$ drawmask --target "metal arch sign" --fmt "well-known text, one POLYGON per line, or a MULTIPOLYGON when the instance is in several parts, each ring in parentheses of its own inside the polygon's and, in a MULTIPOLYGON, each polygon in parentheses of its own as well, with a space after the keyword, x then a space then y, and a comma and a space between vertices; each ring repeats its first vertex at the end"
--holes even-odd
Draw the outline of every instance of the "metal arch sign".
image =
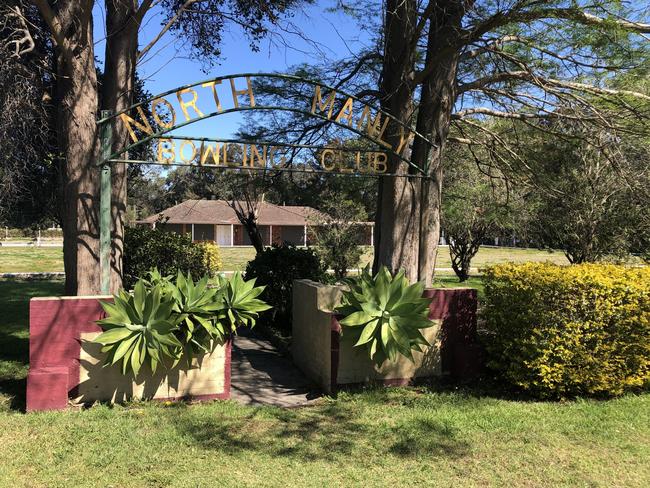
POLYGON ((230 169, 293 171, 306 171, 377 176, 388 175, 388 154, 392 155, 408 164, 414 171, 402 176, 417 177, 426 176, 426 168, 420 168, 403 156, 403 151, 416 137, 433 146, 429 140, 389 114, 374 108, 352 95, 316 81, 296 76, 274 73, 246 73, 219 77, 176 88, 158 95, 114 115, 103 114, 98 123, 103 127, 116 118, 126 127, 131 142, 117 153, 106 154, 100 163, 119 163, 197 166, 230 169), (324 145, 303 144, 289 141, 268 141, 221 138, 177 136, 170 132, 206 119, 231 113, 252 111, 270 111, 288 112, 320 120, 324 126, 329 125, 351 133, 375 147, 371 149, 355 147, 335 139, 324 145), (265 78, 312 85, 311 92, 305 95, 301 105, 261 105, 254 91, 253 78, 265 78), (132 160, 122 157, 137 146, 154 143, 155 160, 149 161, 132 160), (309 161, 296 163, 288 153, 307 148, 316 152, 316 157, 309 161), (385 140, 387 126, 392 121, 398 127, 399 135, 393 145, 385 140), (153 124, 147 119, 145 107, 151 115, 153 124))
POLYGON ((292 75, 273 73, 244 73, 213 78, 167 91, 115 114, 104 110, 98 123, 101 142, 101 152, 98 164, 100 168, 100 268, 102 293, 110 293, 111 225, 111 163, 175 165, 262 171, 308 171, 352 175, 379 176, 394 176, 414 178, 427 177, 427 170, 416 165, 402 155, 414 138, 419 138, 430 147, 435 146, 428 139, 391 115, 372 107, 353 95, 316 81, 292 75), (171 134, 175 130, 203 120, 231 113, 254 111, 292 113, 320 120, 323 128, 332 127, 336 130, 355 134, 357 139, 373 145, 371 149, 354 147, 331 138, 326 145, 313 145, 290 141, 269 141, 183 136, 171 134), (259 103, 265 96, 255 97, 253 78, 263 78, 306 84, 312 87, 310 92, 301 95, 297 104, 292 106, 259 103), (123 123, 130 137, 130 143, 113 154, 112 128, 114 120, 123 123), (128 159, 128 151, 149 143, 155 144, 155 160, 148 161, 128 159), (406 163, 413 171, 395 175, 388 173, 389 154, 406 163), (295 163, 293 155, 304 149, 315 150, 316 160, 295 163), (391 121, 400 133, 391 137, 392 143, 386 142, 386 130, 391 121), (145 107, 152 116, 153 124, 147 118, 145 107), (292 154, 288 156, 282 152, 289 148, 292 154))

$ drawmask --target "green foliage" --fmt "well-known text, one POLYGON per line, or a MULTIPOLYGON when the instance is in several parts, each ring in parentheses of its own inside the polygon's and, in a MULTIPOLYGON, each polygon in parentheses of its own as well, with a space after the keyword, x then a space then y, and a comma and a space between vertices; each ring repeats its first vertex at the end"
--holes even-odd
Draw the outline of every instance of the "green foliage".
POLYGON ((525 158, 536 178, 530 196, 533 203, 530 230, 531 236, 546 247, 564 250, 570 262, 577 263, 627 259, 631 253, 642 253, 650 243, 650 196, 646 190, 650 184, 650 173, 646 170, 650 146, 643 137, 615 136, 609 131, 583 127, 579 124, 556 122, 552 129, 563 133, 568 137, 551 139, 538 134, 522 132, 528 146, 525 158))
POLYGON ((139 277, 145 276, 152 268, 156 268, 164 275, 176 275, 179 271, 190 274, 195 278, 213 273, 206 260, 206 249, 200 245, 192 243, 190 236, 164 231, 164 224, 159 224, 155 229, 145 226, 125 227, 124 254, 123 262, 124 270, 124 287, 128 289, 132 288, 139 277))
POLYGON ((282 330, 291 332, 292 290, 293 281, 297 279, 310 279, 316 281, 322 281, 327 279, 326 270, 313 250, 298 248, 286 245, 276 246, 275 245, 257 254, 253 260, 248 263, 245 273, 246 279, 257 279, 257 283, 266 286, 262 298, 273 307, 273 311, 266 317, 269 323, 282 330))
POLYGON ((642 387, 650 381, 650 268, 628 268, 623 266, 590 264, 569 266, 560 266, 547 263, 500 264, 485 270, 485 303, 483 314, 488 335, 487 345, 490 356, 490 366, 511 383, 541 397, 558 397, 619 395, 628 389, 642 387))
POLYGON ((342 304, 335 311, 345 317, 339 321, 344 328, 344 334, 350 333, 356 341, 355 346, 367 348, 370 359, 380 366, 388 359, 395 362, 399 353, 413 361, 412 350, 422 352, 421 346, 430 346, 419 330, 430 327, 434 324, 428 317, 431 299, 422 297, 424 289, 424 283, 409 284, 402 271, 393 277, 386 267, 382 267, 376 276, 372 276, 367 267, 358 278, 348 280, 349 290, 343 292, 342 304))
POLYGON ((184 357, 190 365, 192 357, 210 352, 218 345, 224 343, 241 326, 253 327, 260 312, 270 308, 266 303, 258 299, 264 288, 255 286, 255 280, 244 281, 238 272, 229 279, 222 277, 211 280, 206 276, 195 282, 189 274, 178 273, 175 282, 155 269, 148 272, 148 279, 139 279, 132 295, 122 290, 114 298, 114 302, 101 302, 108 317, 97 322, 105 331, 93 341, 103 345, 102 352, 108 353, 106 364, 114 364, 122 360, 122 374, 132 371, 136 376, 147 359, 154 373, 160 364, 176 364, 184 357))
POLYGON ((215 275, 219 271, 223 269, 223 264, 219 247, 216 243, 207 241, 195 243, 203 252, 203 260, 205 267, 209 270, 210 274, 215 275))
POLYGON ((360 245, 360 231, 362 235, 364 229, 354 222, 367 221, 367 215, 360 204, 352 200, 342 199, 338 194, 328 194, 325 199, 326 204, 321 207, 325 213, 320 215, 314 222, 315 235, 317 247, 316 251, 326 267, 330 268, 334 271, 334 275, 339 281, 347 275, 347 269, 358 267, 364 249, 360 245))
POLYGON ((473 157, 488 158, 481 147, 470 150, 465 146, 452 145, 445 151, 445 187, 442 200, 442 228, 448 241, 452 268, 462 283, 468 279, 472 261, 487 238, 516 234, 522 238, 522 217, 527 214, 523 199, 520 196, 521 188, 508 188, 503 174, 497 169, 492 169, 489 175, 479 168, 473 157))
POLYGON ((121 360, 123 375, 131 369, 136 376, 147 358, 149 360, 151 368, 154 373, 164 357, 177 358, 177 351, 182 345, 172 333, 178 324, 179 316, 173 315, 174 301, 163 293, 159 284, 148 290, 143 280, 136 283, 133 295, 121 290, 114 298, 114 303, 100 302, 108 316, 97 322, 105 331, 93 341, 103 345, 102 352, 107 353, 106 364, 114 364, 121 360))
POLYGON ((254 327, 259 313, 270 309, 272 307, 262 300, 257 298, 264 290, 266 286, 261 286, 255 287, 256 280, 255 278, 245 281, 240 273, 236 271, 230 280, 222 276, 218 276, 216 279, 220 289, 220 301, 217 310, 221 312, 220 319, 227 324, 233 333, 238 326, 245 326, 254 327))
POLYGON ((224 328, 219 319, 217 309, 221 304, 218 295, 219 290, 215 288, 209 288, 207 276, 195 283, 189 274, 186 276, 179 272, 176 279, 175 283, 168 282, 166 289, 173 300, 175 305, 173 311, 179 316, 179 326, 176 334, 183 344, 184 351, 188 360, 194 355, 211 352, 213 345, 224 343, 231 331, 224 328))

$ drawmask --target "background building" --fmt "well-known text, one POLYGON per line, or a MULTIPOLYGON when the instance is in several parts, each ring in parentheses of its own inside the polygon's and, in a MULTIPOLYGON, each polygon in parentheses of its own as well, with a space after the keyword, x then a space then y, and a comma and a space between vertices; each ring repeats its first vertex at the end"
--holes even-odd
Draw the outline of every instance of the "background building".
MULTIPOLYGON (((239 220, 234 210, 226 200, 188 200, 136 222, 143 225, 162 226, 167 231, 191 234, 193 241, 214 241, 221 247, 242 246, 250 246, 251 242, 247 232, 239 220)), ((319 223, 326 220, 327 216, 318 210, 304 206, 282 206, 264 202, 260 206, 257 224, 263 241, 265 245, 286 243, 298 246, 309 246, 312 242, 310 229, 317 228, 319 223)), ((359 222, 359 239, 361 245, 372 245, 374 222, 359 222)))

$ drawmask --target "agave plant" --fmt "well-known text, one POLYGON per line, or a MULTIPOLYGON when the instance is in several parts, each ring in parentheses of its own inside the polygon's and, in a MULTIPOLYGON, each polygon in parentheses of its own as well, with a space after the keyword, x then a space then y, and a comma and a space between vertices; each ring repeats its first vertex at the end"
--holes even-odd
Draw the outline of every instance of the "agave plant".
POLYGON ((121 360, 123 374, 132 371, 137 375, 145 361, 149 360, 153 373, 165 358, 170 358, 173 367, 185 356, 189 364, 194 356, 211 351, 216 345, 221 344, 241 326, 254 326, 259 313, 270 308, 266 303, 256 298, 265 287, 255 287, 255 280, 244 281, 240 273, 235 273, 231 279, 218 276, 213 282, 206 277, 195 283, 189 274, 178 273, 175 282, 154 269, 148 273, 148 277, 137 282, 132 295, 122 289, 114 298, 114 303, 101 302, 108 317, 97 322, 105 331, 93 341, 102 344, 102 352, 108 353, 105 364, 114 364, 121 360))
POLYGON ((257 298, 264 290, 264 286, 255 287, 255 279, 245 281, 240 273, 236 271, 230 279, 218 275, 213 281, 219 288, 220 304, 214 309, 219 311, 219 319, 228 329, 232 333, 236 332, 237 327, 242 326, 254 327, 260 312, 267 310, 271 308, 267 303, 257 298))
POLYGON ((175 283, 170 283, 169 292, 175 301, 174 312, 178 314, 179 328, 176 333, 178 337, 183 344, 188 360, 195 354, 203 352, 209 352, 218 344, 224 343, 228 336, 228 332, 221 323, 219 319, 219 312, 222 301, 218 289, 209 287, 209 282, 207 276, 195 283, 190 275, 185 276, 179 271, 175 283))
POLYGON ((434 324, 428 317, 430 299, 421 297, 425 286, 421 283, 409 284, 402 271, 393 277, 386 267, 382 267, 374 278, 367 268, 356 278, 347 280, 349 289, 343 292, 342 304, 335 310, 346 317, 339 321, 344 328, 344 333, 350 333, 356 341, 354 346, 367 348, 370 358, 380 367, 387 358, 393 361, 401 354, 413 361, 412 350, 423 352, 421 346, 430 346, 419 330, 430 327, 434 324))
POLYGON ((138 280, 132 295, 122 290, 114 298, 114 303, 100 302, 108 317, 96 322, 105 330, 93 341, 102 344, 102 352, 107 353, 106 364, 114 364, 121 361, 123 375, 132 370, 136 377, 148 357, 152 372, 155 372, 160 363, 166 358, 178 360, 178 353, 182 345, 172 333, 177 327, 179 318, 173 311, 175 303, 171 297, 163 293, 159 285, 147 290, 144 280, 138 280))

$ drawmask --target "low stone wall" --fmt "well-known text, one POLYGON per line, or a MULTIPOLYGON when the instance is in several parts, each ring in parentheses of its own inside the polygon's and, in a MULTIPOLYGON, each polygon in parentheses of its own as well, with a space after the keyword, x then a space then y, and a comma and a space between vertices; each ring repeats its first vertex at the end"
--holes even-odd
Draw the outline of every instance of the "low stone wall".
POLYGON ((353 347, 353 343, 347 340, 333 311, 341 300, 341 288, 306 280, 296 280, 293 287, 293 322, 292 353, 295 364, 313 381, 320 385, 325 392, 334 393, 340 386, 372 382, 380 382, 388 384, 405 384, 417 377, 429 377, 447 374, 460 378, 475 375, 481 368, 480 351, 476 344, 476 317, 477 299, 476 290, 467 288, 447 289, 427 289, 423 295, 432 298, 429 317, 434 321, 434 326, 422 331, 431 346, 422 353, 414 353, 414 363, 401 356, 396 362, 386 361, 379 369, 370 361, 365 350, 353 347))
POLYGON ((35 298, 30 301, 30 367, 27 380, 27 411, 63 409, 70 405, 100 401, 117 402, 135 399, 213 399, 230 397, 230 366, 231 346, 230 342, 216 348, 212 354, 193 360, 193 368, 177 366, 168 370, 160 368, 154 376, 144 365, 136 381, 131 375, 125 376, 121 374, 118 365, 103 367, 100 346, 89 341, 101 333, 101 328, 94 322, 105 315, 98 299, 110 301, 111 297, 55 297, 51 298, 35 298))

